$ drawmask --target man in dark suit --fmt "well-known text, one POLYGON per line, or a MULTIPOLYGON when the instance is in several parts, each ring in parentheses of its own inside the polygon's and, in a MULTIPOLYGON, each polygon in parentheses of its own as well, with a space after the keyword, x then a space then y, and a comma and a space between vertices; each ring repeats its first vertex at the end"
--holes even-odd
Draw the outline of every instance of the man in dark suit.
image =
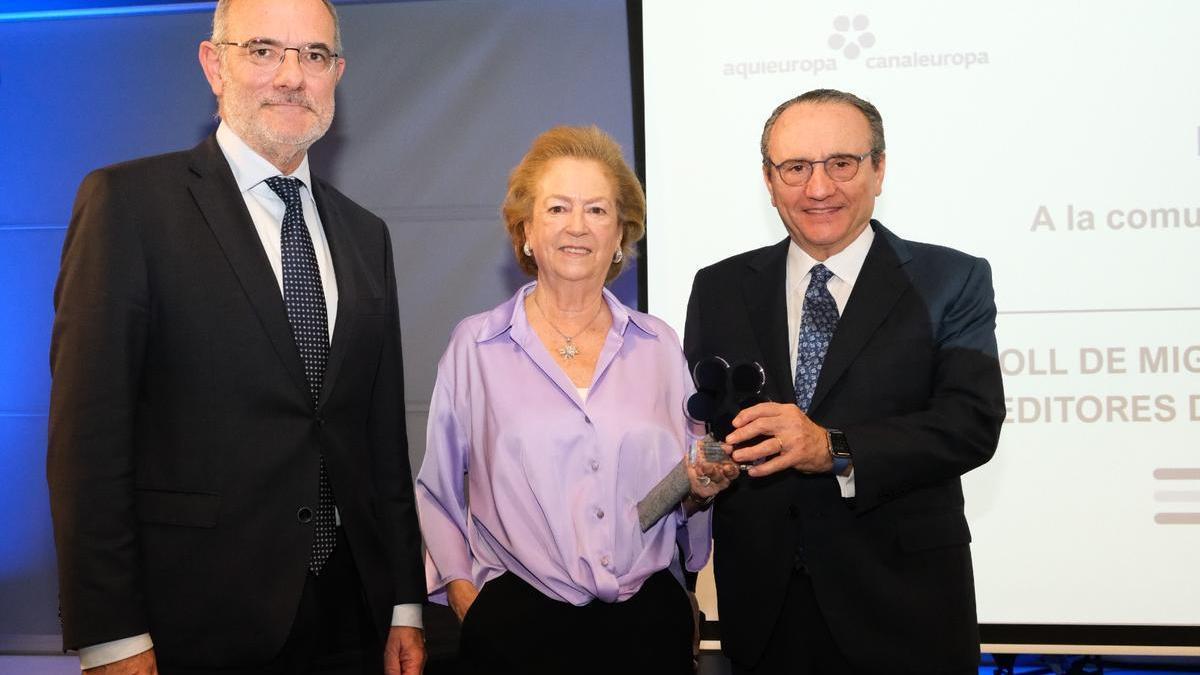
POLYGON ((420 673, 425 658, 419 608, 425 592, 405 432, 400 336, 391 243, 384 223, 308 171, 307 150, 332 123, 335 87, 345 68, 334 8, 324 0, 220 0, 215 11, 212 39, 200 44, 200 63, 218 101, 222 125, 195 149, 116 165, 91 173, 80 188, 64 247, 51 349, 52 386, 48 472, 59 564, 64 647, 79 650, 85 673, 420 673))
POLYGON ((742 411, 734 420, 734 460, 752 467, 718 498, 714 517, 715 567, 723 647, 738 673, 974 673, 980 655, 969 544, 960 477, 993 455, 1005 411, 994 334, 995 306, 987 262, 950 249, 902 240, 871 218, 875 199, 881 193, 885 164, 882 122, 876 107, 850 93, 816 89, 780 105, 766 122, 761 145, 765 185, 790 237, 778 244, 738 255, 701 270, 695 277, 685 331, 685 350, 691 363, 709 355, 764 364, 770 401, 742 411))

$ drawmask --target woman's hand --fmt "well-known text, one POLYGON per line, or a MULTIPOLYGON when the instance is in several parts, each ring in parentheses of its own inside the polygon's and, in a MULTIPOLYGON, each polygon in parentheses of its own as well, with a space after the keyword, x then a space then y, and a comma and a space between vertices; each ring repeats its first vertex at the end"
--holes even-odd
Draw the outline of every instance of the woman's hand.
POLYGON ((478 594, 478 589, 469 581, 460 579, 452 581, 447 585, 447 592, 449 604, 452 609, 461 623, 465 617, 469 609, 474 602, 478 594))
POLYGON ((708 506, 716 495, 729 486, 732 480, 738 476, 740 469, 732 461, 718 462, 705 461, 702 450, 698 446, 695 461, 685 461, 691 491, 684 501, 689 515, 708 506))

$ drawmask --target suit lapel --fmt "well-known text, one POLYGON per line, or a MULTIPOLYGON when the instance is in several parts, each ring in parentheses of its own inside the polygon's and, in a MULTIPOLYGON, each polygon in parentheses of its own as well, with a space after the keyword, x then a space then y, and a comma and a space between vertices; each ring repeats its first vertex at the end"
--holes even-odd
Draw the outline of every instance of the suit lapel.
POLYGON ((897 301, 912 283, 901 268, 910 257, 904 243, 876 221, 872 221, 876 235, 831 341, 818 379, 809 410, 816 411, 825 396, 845 371, 894 307, 897 301))
POLYGON ((765 360, 763 364, 770 387, 769 395, 773 401, 784 402, 795 401, 794 387, 791 375, 788 338, 786 295, 786 257, 790 239, 786 239, 776 245, 768 248, 750 260, 743 278, 743 296, 754 334, 759 344, 759 350, 765 360))
POLYGON ((356 300, 359 294, 359 281, 356 273, 365 266, 358 258, 357 250, 347 229, 344 217, 334 200, 330 199, 323 183, 314 177, 312 181, 314 198, 331 254, 338 288, 338 300, 337 315, 330 352, 319 401, 326 401, 331 392, 345 358, 354 324, 354 318, 357 311, 356 300))
POLYGON ((210 136, 192 151, 191 171, 197 177, 188 188, 246 294, 283 365, 301 392, 307 392, 307 386, 300 357, 293 338, 279 286, 227 162, 214 137, 210 136))

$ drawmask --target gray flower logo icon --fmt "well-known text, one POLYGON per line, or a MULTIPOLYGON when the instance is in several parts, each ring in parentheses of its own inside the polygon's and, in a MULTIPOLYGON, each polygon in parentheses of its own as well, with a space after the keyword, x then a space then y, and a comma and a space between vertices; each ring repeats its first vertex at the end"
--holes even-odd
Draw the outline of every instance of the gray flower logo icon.
POLYGON ((833 22, 833 27, 837 32, 829 36, 828 44, 831 49, 840 50, 847 59, 854 59, 858 57, 863 49, 867 49, 875 45, 875 36, 867 30, 869 26, 869 20, 867 16, 860 14, 851 18, 845 15, 837 16, 833 22), (852 40, 847 34, 852 33, 856 34, 852 40))

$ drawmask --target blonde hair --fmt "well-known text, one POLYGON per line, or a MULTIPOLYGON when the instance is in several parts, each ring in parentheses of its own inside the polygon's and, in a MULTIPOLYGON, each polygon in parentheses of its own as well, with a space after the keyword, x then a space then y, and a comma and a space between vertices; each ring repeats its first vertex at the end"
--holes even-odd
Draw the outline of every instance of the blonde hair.
POLYGON ((524 255, 523 248, 526 242, 524 226, 532 216, 533 201, 537 186, 549 163, 560 158, 592 160, 601 164, 615 187, 617 214, 621 229, 622 261, 611 264, 606 277, 606 283, 618 276, 636 253, 636 244, 644 235, 646 206, 644 192, 636 176, 624 160, 620 146, 605 132, 594 126, 560 126, 549 129, 534 140, 529 150, 509 176, 508 189, 502 207, 503 216, 516 259, 521 269, 531 276, 536 276, 538 268, 534 257, 524 255))

